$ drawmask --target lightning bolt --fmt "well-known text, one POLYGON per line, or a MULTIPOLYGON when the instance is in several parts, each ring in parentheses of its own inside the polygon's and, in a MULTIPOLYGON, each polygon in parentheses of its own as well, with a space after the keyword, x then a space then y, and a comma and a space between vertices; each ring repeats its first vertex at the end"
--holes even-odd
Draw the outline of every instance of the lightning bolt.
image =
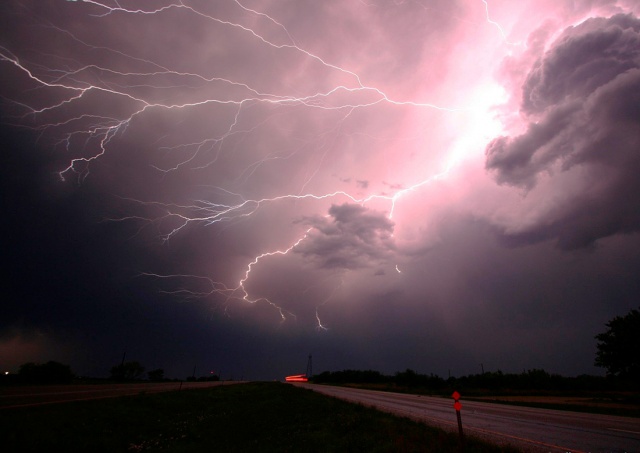
MULTIPOLYGON (((70 31, 48 23, 44 25, 87 51, 101 52, 120 57, 140 70, 126 70, 101 64, 83 64, 69 60, 56 67, 33 63, 14 54, 9 48, 0 46, 0 62, 10 65, 38 89, 57 93, 54 101, 47 103, 47 97, 31 105, 17 100, 12 102, 21 113, 11 117, 18 125, 60 137, 55 145, 69 152, 79 148, 83 155, 71 158, 57 174, 64 181, 74 174, 80 183, 89 177, 91 166, 109 152, 112 142, 125 134, 135 121, 151 112, 173 112, 191 110, 212 105, 230 109, 230 117, 220 133, 200 140, 158 147, 159 151, 184 156, 172 164, 152 167, 164 176, 185 169, 196 170, 214 166, 221 157, 224 145, 235 137, 250 135, 267 121, 243 129, 240 119, 243 113, 257 105, 273 108, 296 107, 342 113, 333 133, 338 134, 341 123, 358 110, 373 108, 382 104, 403 108, 429 109, 451 114, 474 109, 468 106, 445 106, 418 100, 394 98, 378 87, 367 84, 363 76, 297 44, 285 26, 269 15, 250 8, 235 0, 234 4, 244 13, 269 22, 282 32, 282 42, 271 39, 254 28, 215 16, 180 1, 155 8, 126 9, 117 2, 110 3, 94 0, 67 0, 93 7, 96 19, 119 15, 160 16, 179 11, 243 34, 257 44, 278 52, 292 52, 350 81, 301 95, 270 92, 237 80, 172 69, 154 61, 80 39, 70 31), (187 101, 162 101, 155 92, 160 91, 171 97, 172 90, 183 88, 197 92, 201 87, 229 93, 216 97, 202 97, 187 101), (112 113, 95 113, 84 106, 94 97, 104 96, 121 106, 112 113), (55 114, 63 118, 56 121, 46 120, 55 114)), ((288 200, 330 201, 345 200, 362 205, 375 201, 388 202, 388 217, 392 218, 401 199, 448 175, 455 163, 451 161, 444 169, 405 188, 396 189, 390 194, 353 195, 346 191, 318 193, 306 190, 317 173, 331 145, 327 144, 314 170, 310 172, 296 194, 288 193, 262 198, 248 197, 227 188, 215 186, 211 189, 230 201, 225 203, 202 199, 183 204, 133 198, 121 198, 125 202, 153 211, 154 215, 127 215, 108 219, 113 222, 141 222, 140 230, 153 224, 159 228, 162 241, 168 241, 191 225, 209 226, 250 217, 264 206, 288 200)), ((188 284, 164 292, 189 298, 201 298, 216 295, 227 301, 235 300, 250 304, 267 303, 277 311, 283 321, 296 315, 268 298, 251 296, 246 286, 254 269, 270 257, 287 255, 307 239, 311 229, 307 229, 287 247, 260 253, 249 262, 237 284, 229 285, 199 275, 142 273, 143 277, 188 284)), ((294 150, 287 153, 273 153, 248 165, 240 179, 249 180, 260 167, 274 160, 291 158, 298 153, 294 150)), ((500 25, 490 19, 487 1, 483 0, 487 22, 497 27, 506 42, 506 34, 500 25)), ((326 330, 317 310, 334 296, 335 289, 316 309, 317 329, 326 330)))
POLYGON ((286 321, 285 311, 275 303, 266 298, 251 299, 244 286, 250 275, 253 266, 257 265, 260 260, 267 257, 271 257, 277 255, 286 255, 303 241, 311 230, 309 228, 306 233, 292 245, 286 249, 267 252, 257 256, 253 261, 248 264, 244 277, 241 279, 237 288, 243 293, 242 300, 251 303, 255 303, 261 300, 265 301, 278 310, 283 321, 286 321))
POLYGON ((503 41, 507 44, 515 46, 519 46, 523 44, 521 41, 517 42, 512 42, 508 40, 507 35, 502 26, 498 22, 494 21, 490 18, 488 0, 482 0, 485 7, 486 21, 490 24, 496 27, 502 37, 503 41))

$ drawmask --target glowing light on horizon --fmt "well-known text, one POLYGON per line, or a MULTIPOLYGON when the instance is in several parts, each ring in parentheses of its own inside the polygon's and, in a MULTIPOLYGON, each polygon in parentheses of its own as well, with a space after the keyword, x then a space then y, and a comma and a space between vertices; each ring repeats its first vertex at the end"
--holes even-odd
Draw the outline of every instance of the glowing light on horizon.
POLYGON ((302 375, 297 375, 287 376, 285 379, 286 382, 308 382, 308 377, 304 374, 300 374, 302 375))

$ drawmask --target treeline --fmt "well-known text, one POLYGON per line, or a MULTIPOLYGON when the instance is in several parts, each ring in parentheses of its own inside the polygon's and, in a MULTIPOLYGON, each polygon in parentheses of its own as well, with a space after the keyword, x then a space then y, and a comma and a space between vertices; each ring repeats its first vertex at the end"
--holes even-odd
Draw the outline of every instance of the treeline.
POLYGON ((393 384, 404 387, 426 387, 436 389, 444 388, 447 384, 445 380, 435 375, 422 375, 408 369, 403 372, 398 372, 392 376, 384 375, 377 371, 371 370, 347 370, 332 372, 324 372, 318 375, 314 375, 312 379, 313 383, 342 384, 393 384))
POLYGON ((74 380, 75 376, 69 365, 67 365, 54 361, 50 361, 42 364, 32 362, 28 362, 21 365, 17 374, 5 373, 2 377, 1 382, 5 383, 34 384, 66 384, 70 383, 74 380))
MULTIPOLYGON (((91 381, 95 382, 105 380, 101 378, 86 378, 76 376, 69 366, 55 361, 50 361, 45 363, 28 362, 21 365, 17 373, 6 372, 0 375, 0 385, 25 384, 66 384, 91 381)), ((167 379, 164 375, 164 370, 160 368, 145 372, 145 367, 137 361, 124 362, 111 368, 109 380, 123 382, 152 381, 150 382, 179 381, 179 379, 167 379)), ((207 376, 187 376, 185 381, 216 381, 220 379, 218 375, 211 374, 207 376)))
MULTIPOLYGON (((136 361, 123 362, 120 364, 112 367, 110 379, 118 381, 134 381, 144 379, 145 367, 140 363, 136 361)), ((164 369, 159 368, 146 372, 147 380, 155 382, 166 381, 180 381, 177 379, 167 379, 164 375, 164 369)), ((209 374, 211 375, 196 377, 195 375, 186 377, 186 381, 196 381, 200 382, 207 381, 216 381, 220 380, 218 375, 209 374)))
POLYGON ((342 385, 349 384, 364 384, 382 388, 440 393, 456 390, 461 391, 477 391, 507 392, 511 390, 520 391, 594 391, 621 390, 639 387, 634 383, 612 377, 607 377, 584 375, 573 377, 566 377, 556 374, 552 374, 540 369, 533 369, 516 374, 499 371, 458 377, 450 377, 446 379, 434 374, 420 374, 410 369, 401 372, 397 372, 393 375, 385 375, 373 370, 347 370, 331 372, 327 371, 312 377, 311 382, 342 385))
POLYGON ((461 389, 485 389, 492 390, 511 389, 516 390, 561 391, 565 392, 578 391, 597 391, 620 390, 628 386, 628 382, 614 377, 609 377, 586 375, 580 375, 576 377, 567 377, 557 374, 549 373, 541 369, 532 369, 518 374, 504 373, 500 371, 466 376, 452 379, 456 386, 461 389))

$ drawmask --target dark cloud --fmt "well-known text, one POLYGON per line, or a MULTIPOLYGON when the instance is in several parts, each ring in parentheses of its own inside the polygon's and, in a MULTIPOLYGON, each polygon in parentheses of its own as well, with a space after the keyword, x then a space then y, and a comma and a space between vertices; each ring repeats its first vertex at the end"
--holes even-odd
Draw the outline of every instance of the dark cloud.
POLYGON ((552 45, 542 58, 534 66, 530 72, 523 88, 523 98, 522 111, 527 114, 540 114, 570 100, 585 99, 601 87, 606 85, 625 72, 638 66, 640 58, 640 21, 632 15, 617 15, 610 18, 592 18, 577 26, 568 28, 552 45))
POLYGON ((0 114, 1 254, 4 302, 0 305, 0 366, 14 369, 29 359, 68 361, 76 372, 104 376, 124 355, 176 378, 215 370, 227 377, 273 379, 304 370, 309 352, 314 355, 314 371, 369 367, 389 374, 403 369, 459 375, 485 368, 515 371, 535 367, 571 374, 593 371, 594 336, 610 318, 638 305, 638 181, 638 15, 594 19, 561 31, 596 12, 608 17, 622 2, 551 0, 493 3, 471 2, 306 1, 216 2, 166 0, 137 6, 121 1, 6 0, 0 3, 0 114), (502 98, 500 85, 519 99, 497 120, 490 104, 502 98), (501 129, 519 131, 491 143, 485 165, 478 152, 501 129), (552 247, 554 238, 565 249, 587 246, 600 237, 597 247, 567 251, 552 247))
POLYGON ((524 187, 530 189, 535 185, 538 174, 547 169, 566 152, 566 147, 571 145, 571 132, 575 134, 572 119, 580 108, 577 102, 572 104, 559 107, 550 112, 539 122, 530 124, 526 133, 515 138, 507 137, 500 137, 492 141, 487 148, 487 168, 496 171, 496 178, 498 182, 524 187))
POLYGON ((373 211, 359 205, 346 203, 341 205, 332 205, 327 217, 306 218, 304 222, 314 228, 308 232, 307 238, 294 250, 316 263, 318 267, 325 268, 354 269, 370 267, 388 259, 392 254, 394 247, 392 237, 394 224, 383 212, 373 211))
POLYGON ((536 224, 514 236, 523 242, 556 238, 562 248, 583 247, 610 235, 637 231, 640 227, 640 200, 630 195, 640 190, 640 183, 635 176, 640 172, 640 20, 630 15, 618 15, 607 19, 601 18, 591 19, 564 32, 530 71, 523 89, 522 113, 530 120, 526 132, 519 136, 495 138, 487 147, 486 168, 493 172, 499 183, 544 192, 546 186, 555 187, 555 191, 564 189, 569 196, 557 198, 536 224))

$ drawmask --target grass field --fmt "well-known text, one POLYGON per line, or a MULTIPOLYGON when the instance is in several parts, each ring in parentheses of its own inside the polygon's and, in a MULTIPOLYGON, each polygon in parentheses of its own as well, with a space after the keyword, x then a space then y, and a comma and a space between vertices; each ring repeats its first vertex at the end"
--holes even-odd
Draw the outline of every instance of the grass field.
MULTIPOLYGON (((311 391, 276 382, 241 384, 237 385, 99 400, 0 410, 0 450, 8 452, 136 452, 151 451, 174 452, 453 452, 459 451, 459 436, 408 420, 317 394, 311 391)), ((504 449, 472 439, 466 439, 465 452, 498 452, 504 449)))

